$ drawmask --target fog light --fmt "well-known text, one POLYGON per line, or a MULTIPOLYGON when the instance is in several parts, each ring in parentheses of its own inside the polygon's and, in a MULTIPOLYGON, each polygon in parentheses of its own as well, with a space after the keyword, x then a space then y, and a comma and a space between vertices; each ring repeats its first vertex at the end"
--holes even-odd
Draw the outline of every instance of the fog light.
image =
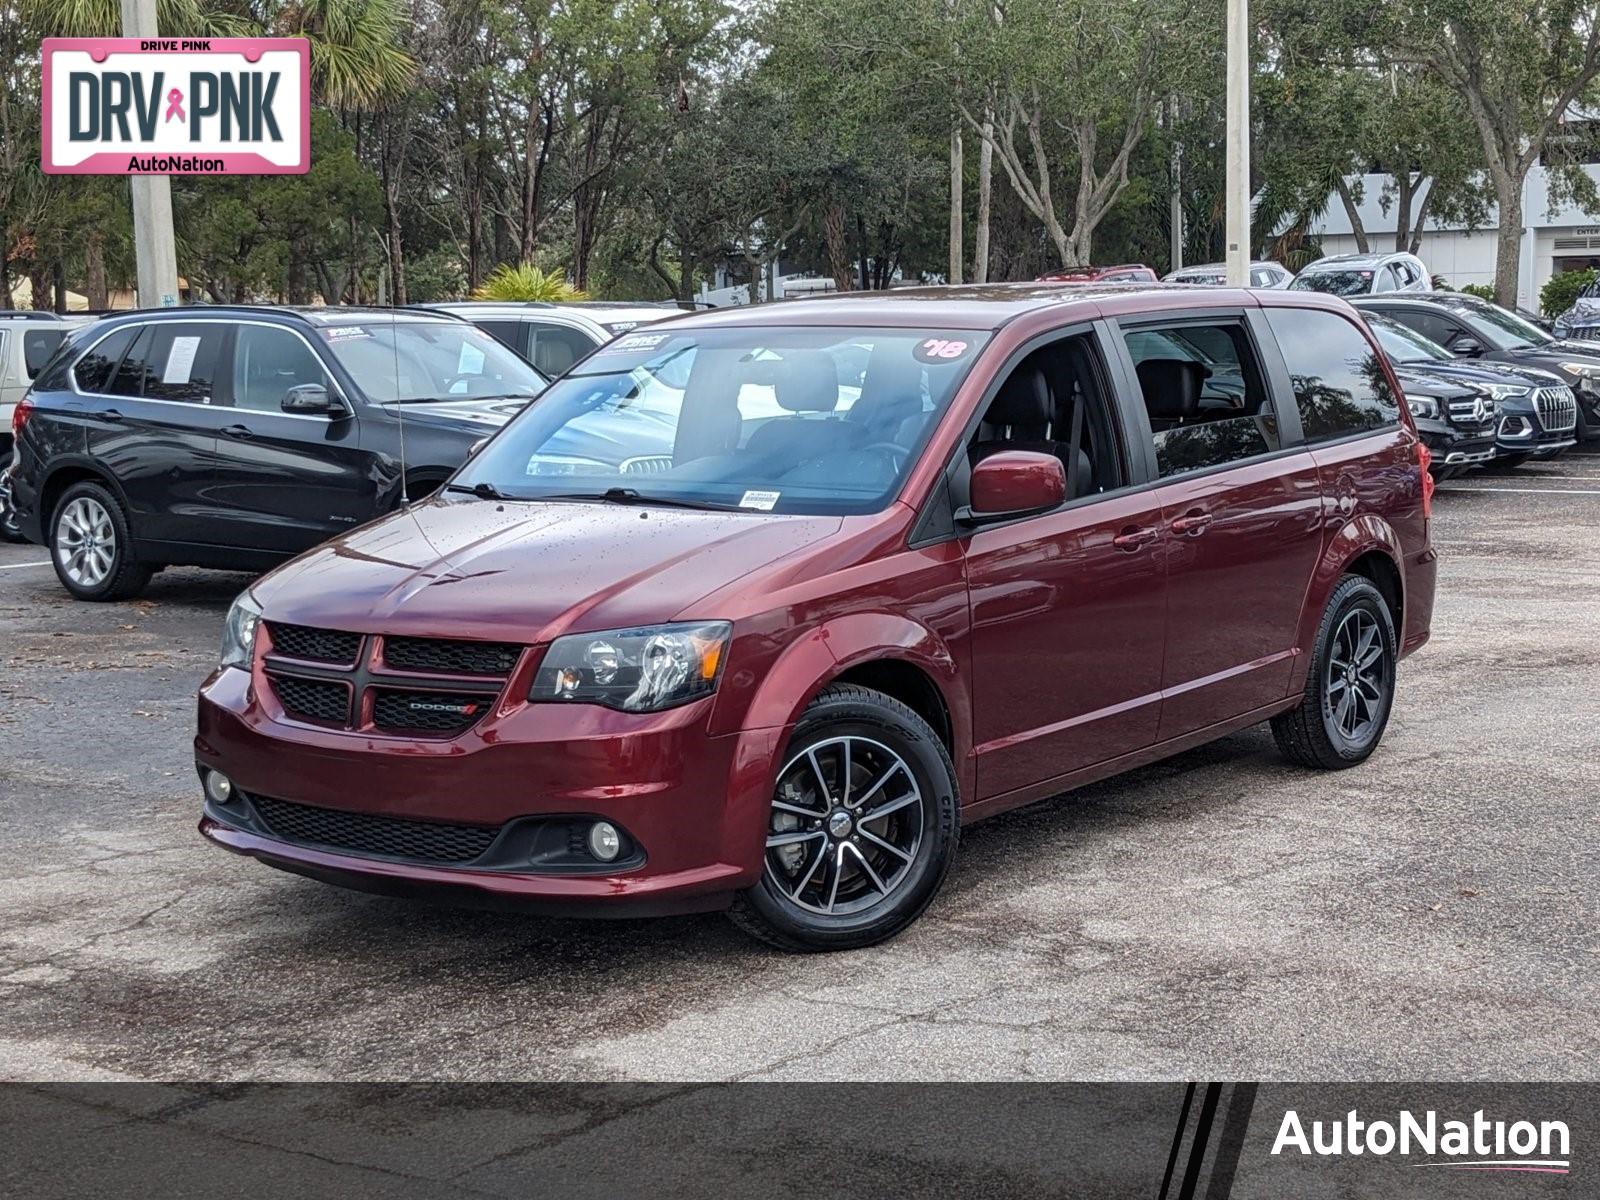
POLYGON ((602 821, 594 824, 588 834, 588 846, 591 854, 599 861, 610 862, 617 858, 621 849, 620 834, 614 826, 607 822, 602 821))
POLYGON ((204 781, 204 790, 208 798, 217 804, 226 805, 231 801, 234 789, 230 779, 219 771, 211 770, 206 773, 204 781))

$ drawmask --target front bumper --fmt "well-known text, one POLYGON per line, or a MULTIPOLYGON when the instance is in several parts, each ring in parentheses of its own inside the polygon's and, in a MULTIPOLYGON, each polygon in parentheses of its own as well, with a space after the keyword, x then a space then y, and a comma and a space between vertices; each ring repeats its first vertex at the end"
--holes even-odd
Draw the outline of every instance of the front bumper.
POLYGON ((1437 467, 1474 465, 1492 460, 1496 453, 1496 440, 1493 426, 1473 431, 1461 430, 1442 421, 1418 419, 1416 423, 1419 434, 1431 453, 1433 465, 1437 467))
POLYGON ((224 805, 206 800, 199 831, 212 842, 275 867, 361 890, 442 897, 477 906, 508 907, 574 915, 636 915, 717 909, 761 876, 772 770, 782 730, 760 730, 714 737, 705 733, 712 699, 641 717, 600 708, 503 701, 477 726, 459 737, 418 739, 322 728, 292 720, 259 694, 249 673, 223 668, 200 690, 196 765, 226 774, 243 797, 224 805), (253 797, 372 822, 432 823, 459 829, 498 830, 491 850, 464 862, 373 850, 276 828, 255 811, 253 797), (553 864, 516 831, 556 821, 610 821, 627 834, 628 850, 617 864, 553 864))

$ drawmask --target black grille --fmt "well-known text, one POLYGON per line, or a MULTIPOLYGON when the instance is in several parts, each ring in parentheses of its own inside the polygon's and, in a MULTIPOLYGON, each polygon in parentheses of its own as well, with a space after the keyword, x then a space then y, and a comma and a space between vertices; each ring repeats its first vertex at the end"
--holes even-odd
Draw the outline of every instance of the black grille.
POLYGON ((522 650, 517 644, 418 638, 389 637, 384 640, 384 660, 389 667, 404 670, 471 675, 505 676, 514 668, 522 650))
POLYGON ((356 661, 361 641, 361 634, 321 629, 297 625, 270 623, 269 627, 273 648, 276 652, 285 656, 303 660, 347 664, 356 661))
POLYGON ((349 721, 349 688, 342 683, 272 675, 270 681, 280 703, 289 714, 300 719, 343 726, 349 721))
POLYGON ((429 863, 462 864, 483 856, 498 835, 499 828, 418 821, 314 807, 253 795, 249 798, 260 818, 273 834, 287 841, 429 863))
POLYGON ((378 689, 374 691, 373 724, 380 729, 451 734, 463 731, 479 721, 494 702, 490 695, 378 689))

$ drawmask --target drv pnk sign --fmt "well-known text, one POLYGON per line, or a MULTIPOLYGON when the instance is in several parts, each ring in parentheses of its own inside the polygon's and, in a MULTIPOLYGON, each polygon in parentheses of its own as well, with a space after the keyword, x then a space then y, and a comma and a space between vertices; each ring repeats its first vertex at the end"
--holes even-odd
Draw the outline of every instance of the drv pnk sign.
POLYGON ((304 38, 48 38, 43 43, 43 171, 65 174, 295 174, 309 169, 309 43, 304 38))

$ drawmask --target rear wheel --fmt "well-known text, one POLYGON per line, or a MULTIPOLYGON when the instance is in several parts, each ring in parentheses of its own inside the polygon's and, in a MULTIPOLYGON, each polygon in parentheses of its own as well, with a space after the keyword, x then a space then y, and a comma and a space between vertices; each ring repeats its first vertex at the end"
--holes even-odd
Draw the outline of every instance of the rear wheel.
POLYGON ((864 947, 893 937, 915 920, 936 894, 954 858, 960 831, 954 770, 943 744, 927 723, 906 706, 881 693, 847 684, 824 689, 802 717, 780 767, 767 823, 763 876, 756 886, 738 897, 730 914, 737 925, 758 938, 790 951, 816 951, 864 947))
POLYGON ((1298 707, 1272 720, 1271 728, 1281 753, 1299 764, 1326 769, 1341 769, 1365 761, 1382 738, 1392 707, 1396 677, 1397 645, 1392 618, 1383 595, 1366 577, 1350 575, 1341 580, 1329 600, 1322 620, 1304 694, 1298 707))
POLYGON ((8 501, 0 498, 0 540, 13 543, 20 543, 26 541, 21 529, 19 516, 14 506, 8 501))
POLYGON ((152 576, 151 566, 134 561, 131 533, 122 506, 104 485, 87 481, 72 485, 60 499, 50 524, 49 542, 58 579, 75 598, 90 601, 111 601, 137 596, 152 576))

